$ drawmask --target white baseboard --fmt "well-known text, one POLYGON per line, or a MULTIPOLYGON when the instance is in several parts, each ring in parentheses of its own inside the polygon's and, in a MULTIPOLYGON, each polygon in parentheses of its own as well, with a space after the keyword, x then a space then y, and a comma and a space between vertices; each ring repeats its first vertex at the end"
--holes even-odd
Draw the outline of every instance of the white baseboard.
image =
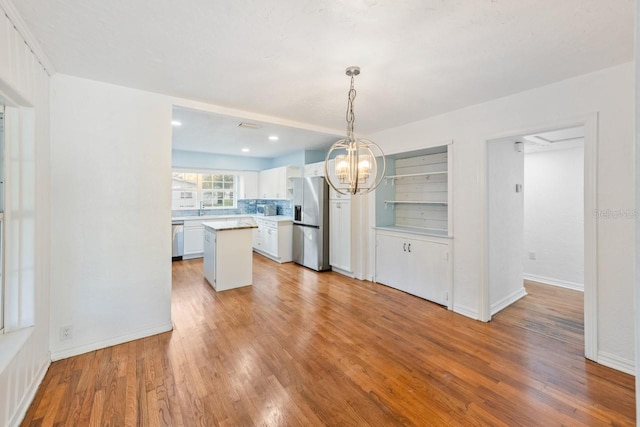
POLYGON ((96 342, 67 349, 60 351, 52 352, 51 357, 52 361, 56 361, 93 351, 131 341, 166 332, 170 331, 174 328, 171 322, 160 325, 134 331, 124 335, 96 342))
POLYGON ((552 278, 541 276, 534 275, 525 273, 522 277, 526 280, 529 280, 545 284, 564 288, 568 289, 581 291, 584 292, 584 284, 573 282, 552 278))
POLYGON ((521 288, 491 305, 490 311, 492 316, 515 302, 520 299, 527 295, 525 288, 521 286, 521 288))
POLYGON ((39 369, 25 393, 22 400, 11 418, 7 427, 18 427, 24 419, 25 416, 34 398, 39 386, 42 382, 51 363, 49 356, 39 369))
POLYGON ((351 278, 355 278, 355 275, 351 272, 346 271, 336 267, 331 266, 332 271, 351 278))
POLYGON ((477 310, 476 310, 466 307, 454 302, 453 306, 453 310, 454 312, 473 319, 475 320, 479 320, 479 316, 477 310))
POLYGON ((635 376, 635 364, 633 360, 629 360, 616 355, 611 354, 606 352, 599 351, 597 363, 598 363, 616 370, 635 376))

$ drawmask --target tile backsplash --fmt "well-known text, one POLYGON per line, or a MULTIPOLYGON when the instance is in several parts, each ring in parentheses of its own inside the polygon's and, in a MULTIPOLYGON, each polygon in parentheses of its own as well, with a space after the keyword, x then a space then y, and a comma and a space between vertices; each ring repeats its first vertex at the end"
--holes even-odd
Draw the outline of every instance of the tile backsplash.
MULTIPOLYGON (((202 215, 251 215, 256 213, 256 208, 257 204, 275 205, 277 209, 277 214, 291 217, 293 215, 292 200, 276 200, 254 199, 243 199, 237 201, 237 208, 223 209, 208 209, 202 210, 202 215)), ((191 210, 172 210, 172 217, 199 216, 201 211, 197 209, 191 210)))

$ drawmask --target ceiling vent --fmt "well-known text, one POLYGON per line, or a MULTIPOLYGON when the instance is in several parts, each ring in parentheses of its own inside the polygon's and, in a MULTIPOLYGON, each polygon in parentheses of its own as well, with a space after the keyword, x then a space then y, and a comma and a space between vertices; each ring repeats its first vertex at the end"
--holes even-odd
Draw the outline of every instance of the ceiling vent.
POLYGON ((237 126, 244 128, 253 129, 257 129, 261 128, 261 125, 253 123, 247 122, 242 122, 237 126))

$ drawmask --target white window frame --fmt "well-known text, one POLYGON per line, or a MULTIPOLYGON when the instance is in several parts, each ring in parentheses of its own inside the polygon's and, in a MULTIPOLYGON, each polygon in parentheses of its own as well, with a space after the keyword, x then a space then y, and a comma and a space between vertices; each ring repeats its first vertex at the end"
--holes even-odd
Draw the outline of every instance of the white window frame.
POLYGON ((236 171, 231 171, 192 169, 174 168, 172 171, 172 181, 173 179, 173 174, 180 173, 188 173, 197 174, 197 185, 195 190, 189 190, 185 189, 175 190, 172 187, 172 200, 174 195, 173 192, 176 191, 185 192, 194 191, 195 193, 196 204, 188 207, 184 207, 172 206, 172 210, 210 210, 233 209, 237 209, 239 196, 238 192, 239 188, 240 174, 236 171), (205 201, 204 194, 205 192, 228 191, 233 191, 232 206, 204 206, 205 201), (203 188, 203 175, 229 175, 233 176, 233 189, 227 189, 203 188))

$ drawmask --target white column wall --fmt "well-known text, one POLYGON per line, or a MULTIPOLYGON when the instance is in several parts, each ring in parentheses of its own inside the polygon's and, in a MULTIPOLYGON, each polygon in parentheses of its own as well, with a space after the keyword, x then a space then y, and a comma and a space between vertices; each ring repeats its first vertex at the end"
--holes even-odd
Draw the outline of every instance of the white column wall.
POLYGON ((51 143, 52 241, 51 353, 54 360, 165 331, 171 330, 171 193, 171 99, 164 96, 94 81, 57 74, 51 78, 51 143), (68 340, 60 340, 60 328, 72 326, 73 336, 68 340))
MULTIPOLYGON (((454 310, 475 317, 480 315, 482 302, 481 295, 486 260, 484 231, 485 163, 486 141, 501 136, 522 134, 524 130, 534 130, 594 113, 598 113, 597 194, 598 209, 632 209, 634 205, 634 179, 633 148, 634 126, 634 70, 632 62, 621 65, 413 123, 375 133, 367 136, 382 146, 386 153, 397 153, 441 144, 453 138, 455 151, 453 185, 454 213, 454 310)), ((614 359, 621 365, 634 366, 634 261, 633 250, 634 220, 627 218, 618 219, 598 222, 598 336, 599 354, 610 361, 614 359)))
POLYGON ((487 249, 491 255, 488 270, 490 314, 493 315, 526 295, 523 285, 523 265, 520 251, 514 251, 513 248, 522 248, 524 236, 524 195, 523 191, 516 192, 516 185, 522 185, 524 180, 524 152, 517 151, 512 140, 489 142, 487 153, 488 224, 487 249))

